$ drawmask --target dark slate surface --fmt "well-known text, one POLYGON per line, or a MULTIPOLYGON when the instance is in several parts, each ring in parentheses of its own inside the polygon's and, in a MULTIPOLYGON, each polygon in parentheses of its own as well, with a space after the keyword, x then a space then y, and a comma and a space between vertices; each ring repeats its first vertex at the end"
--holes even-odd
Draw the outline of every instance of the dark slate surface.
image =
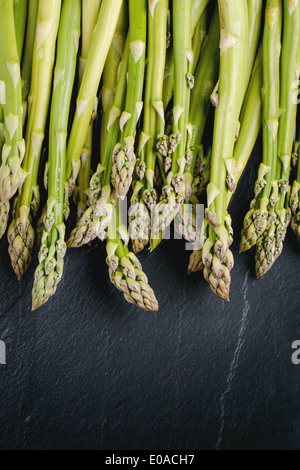
POLYGON ((37 312, 31 313, 31 287, 36 258, 24 280, 18 283, 9 265, 6 240, 2 240, 0 246, 1 305, 0 310, 0 339, 7 343, 7 365, 0 365, 0 449, 103 449, 107 450, 164 449, 300 449, 300 367, 291 363, 291 343, 300 338, 299 287, 300 250, 290 232, 281 257, 270 274, 260 281, 254 279, 252 254, 238 256, 238 244, 241 221, 250 200, 258 162, 256 157, 244 177, 232 207, 236 240, 233 248, 236 258, 230 305, 215 298, 201 276, 187 277, 186 270, 188 256, 181 241, 166 242, 153 254, 143 254, 141 260, 160 302, 159 313, 146 313, 126 304, 121 295, 108 281, 103 247, 97 246, 67 251, 65 273, 55 297, 37 312))

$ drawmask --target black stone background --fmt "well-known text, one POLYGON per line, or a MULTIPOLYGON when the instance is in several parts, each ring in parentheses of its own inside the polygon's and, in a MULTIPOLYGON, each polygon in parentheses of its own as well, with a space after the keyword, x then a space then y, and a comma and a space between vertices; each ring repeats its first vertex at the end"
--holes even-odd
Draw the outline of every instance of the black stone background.
POLYGON ((0 339, 7 343, 7 365, 0 365, 0 449, 103 449, 107 450, 230 449, 300 449, 300 367, 291 364, 292 342, 300 338, 299 285, 300 249, 291 232, 287 238, 283 253, 270 273, 260 281, 255 280, 253 254, 238 255, 238 245, 242 220, 252 198, 261 147, 258 146, 231 206, 235 235, 234 251, 236 263, 232 276, 231 304, 227 304, 213 295, 200 274, 190 278, 186 273, 188 255, 181 241, 167 241, 152 254, 144 253, 140 259, 160 302, 159 313, 147 313, 127 304, 120 293, 110 284, 105 263, 105 251, 102 245, 67 251, 64 275, 54 298, 38 311, 31 313, 31 290, 36 257, 23 282, 17 281, 11 269, 5 238, 0 243, 0 339))

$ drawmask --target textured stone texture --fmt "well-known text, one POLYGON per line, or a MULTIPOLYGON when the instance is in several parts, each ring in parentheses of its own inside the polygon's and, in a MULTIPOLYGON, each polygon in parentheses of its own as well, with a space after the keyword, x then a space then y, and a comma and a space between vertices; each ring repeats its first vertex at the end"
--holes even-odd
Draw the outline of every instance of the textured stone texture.
POLYGON ((0 279, 0 338, 7 344, 7 366, 0 366, 0 449, 164 449, 300 449, 300 367, 291 363, 291 342, 300 338, 299 285, 300 249, 290 232, 282 255, 271 272, 260 281, 255 281, 253 254, 238 256, 239 234, 242 220, 251 199, 258 162, 256 155, 231 206, 236 238, 233 251, 236 257, 230 305, 213 296, 201 275, 189 278, 186 273, 188 257, 183 243, 176 241, 165 243, 153 254, 143 254, 140 259, 160 302, 159 313, 145 313, 125 303, 122 296, 109 282, 102 245, 67 251, 64 277, 55 296, 42 308, 34 313, 30 311, 32 282, 36 258, 24 280, 18 283, 10 267, 6 239, 0 242, 0 279))

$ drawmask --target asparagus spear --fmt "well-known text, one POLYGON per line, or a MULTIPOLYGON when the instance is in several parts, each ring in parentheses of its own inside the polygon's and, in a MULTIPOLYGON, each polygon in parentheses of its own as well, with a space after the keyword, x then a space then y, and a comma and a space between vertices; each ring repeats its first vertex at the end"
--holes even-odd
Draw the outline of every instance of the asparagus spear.
POLYGON ((27 17, 28 0, 14 0, 14 19, 16 35, 17 47, 18 52, 19 62, 21 62, 23 47, 27 17))
POLYGON ((245 216, 240 247, 240 251, 243 252, 248 250, 255 245, 264 232, 272 227, 273 223, 276 218, 274 207, 278 197, 278 184, 276 181, 278 118, 279 114, 279 71, 280 45, 282 21, 282 5, 280 0, 267 0, 265 15, 265 21, 263 43, 263 67, 264 73, 263 100, 263 160, 258 172, 258 178, 255 184, 255 198, 251 204, 250 210, 245 216))
POLYGON ((93 133, 93 119, 92 119, 88 129, 88 131, 81 154, 80 161, 80 166, 77 178, 76 184, 73 195, 73 200, 77 207, 77 213, 76 211, 77 220, 79 220, 85 211, 87 207, 88 201, 88 193, 89 183, 91 176, 91 163, 92 155, 93 133))
POLYGON ((200 18, 196 26, 192 41, 193 57, 193 62, 191 71, 192 75, 195 75, 195 73, 199 60, 203 44, 206 36, 207 26, 207 10, 205 9, 200 18))
MULTIPOLYGON (((261 128, 262 112, 262 99, 261 92, 263 81, 262 46, 258 52, 253 70, 251 79, 245 99, 243 107, 243 112, 241 116, 241 125, 238 139, 235 145, 233 156, 236 162, 235 175, 236 185, 237 185, 249 160, 261 128)), ((203 269, 202 253, 202 249, 196 248, 191 254, 188 269, 189 274, 194 273, 203 269)), ((228 206, 234 193, 229 191, 228 196, 228 206)), ((204 233, 206 229, 205 226, 203 229, 204 233)), ((195 223, 193 228, 195 231, 195 223)))
POLYGON ((101 6, 99 16, 94 30, 92 42, 89 51, 77 99, 77 104, 67 148, 67 179, 69 183, 69 196, 73 193, 80 166, 80 159, 88 129, 93 112, 94 104, 98 88, 107 56, 113 37, 122 5, 122 0, 103 0, 101 6))
POLYGON ((191 9, 191 25, 192 35, 193 35, 197 24, 201 17, 209 2, 209 0, 192 0, 191 9))
POLYGON ((21 167, 25 151, 25 143, 22 134, 22 110, 20 68, 17 47, 14 19, 13 0, 0 0, 0 7, 0 103, 3 106, 5 142, 2 150, 2 161, 0 171, 0 205, 9 201, 23 182, 25 174, 21 167))
POLYGON ((123 56, 126 39, 128 32, 128 1, 123 2, 112 44, 109 51, 106 63, 104 68, 101 95, 102 113, 101 117, 100 142, 100 155, 102 159, 105 152, 108 135, 108 131, 107 129, 111 110, 113 105, 115 92, 120 71, 120 62, 123 56))
POLYGON ((111 281, 119 290, 123 292, 125 299, 130 303, 149 311, 158 311, 158 303, 154 293, 148 282, 147 275, 142 271, 142 267, 136 256, 128 250, 127 243, 127 239, 124 243, 124 227, 120 219, 119 204, 119 200, 108 228, 108 232, 106 251, 107 249, 107 257, 106 261, 109 267, 109 273, 111 281))
MULTIPOLYGON (((128 26, 128 15, 127 2, 123 2, 117 25, 104 68, 103 75, 103 80, 101 92, 102 115, 101 119, 100 140, 100 154, 103 158, 105 154, 108 133, 107 128, 109 116, 114 100, 114 95, 118 77, 119 64, 122 57, 128 26)), ((91 165, 92 129, 92 122, 89 128, 90 133, 83 149, 81 161, 81 167, 78 176, 78 186, 75 197, 77 204, 77 218, 80 219, 89 204, 89 185, 91 177, 91 165)))
MULTIPOLYGON (((207 11, 206 7, 210 0, 192 0, 192 39, 193 61, 191 68, 191 74, 194 75, 199 59, 203 43, 205 42, 207 21, 207 11)), ((174 79, 174 60, 172 43, 171 39, 172 35, 170 30, 167 37, 167 52, 165 72, 164 78, 163 97, 164 108, 166 109, 173 95, 174 79)))
MULTIPOLYGON (((4 234, 6 230, 8 220, 10 204, 7 202, 3 204, 0 204, 0 240, 4 234)), ((1 162, 1 158, 2 150, 5 139, 4 121, 3 108, 1 104, 0 105, 0 164, 1 162)))
MULTIPOLYGON (((150 218, 148 210, 143 198, 143 194, 145 190, 146 182, 145 174, 146 170, 146 164, 145 159, 149 157, 149 153, 154 154, 154 133, 153 126, 155 129, 155 111, 152 107, 151 98, 151 91, 154 67, 155 34, 154 17, 157 18, 158 5, 163 3, 159 0, 158 1, 148 5, 148 26, 147 49, 147 63, 143 112, 143 129, 140 136, 137 152, 138 156, 136 163, 136 170, 137 178, 133 184, 133 188, 128 216, 129 222, 129 233, 131 240, 132 248, 135 254, 142 251, 149 241, 150 227, 150 218), (151 138, 151 145, 147 144, 151 138)), ((153 192, 148 196, 152 197, 152 204, 156 203, 157 194, 153 192)), ((160 54, 156 50, 158 58, 160 54)), ((151 173, 152 179, 154 175, 151 173)))
POLYGON ((191 128, 187 141, 187 153, 192 155, 192 159, 188 168, 191 175, 193 174, 198 153, 201 144, 207 117, 210 106, 210 96, 217 82, 219 66, 219 49, 220 25, 217 8, 215 9, 208 34, 201 57, 195 72, 195 85, 191 92, 190 119, 189 117, 191 128))
MULTIPOLYGON (((297 174, 292 186, 290 198, 291 220, 291 225, 292 229, 295 234, 298 241, 300 242, 300 128, 298 125, 297 136, 295 143, 294 150, 292 156, 292 162, 293 166, 296 166, 298 160, 297 174)), ((299 44, 298 55, 296 68, 299 78, 300 72, 300 41, 299 44)), ((298 80, 296 90, 294 89, 293 95, 297 91, 297 96, 294 97, 297 103, 298 94, 299 82, 298 80)))
POLYGON ((66 165, 66 139, 71 97, 75 75, 78 46, 80 34, 81 6, 81 0, 66 0, 63 2, 57 43, 57 55, 54 73, 54 87, 51 104, 49 136, 49 146, 48 195, 47 208, 44 220, 44 229, 42 235, 39 256, 39 264, 36 270, 32 294, 32 310, 36 309, 45 303, 55 292, 63 273, 64 256, 66 251, 64 215, 64 207, 67 194, 66 189, 65 169, 66 165))
POLYGON ((130 233, 132 240, 133 251, 136 253, 140 251, 148 244, 150 231, 150 215, 148 211, 151 211, 155 205, 157 200, 157 195, 154 185, 154 179, 156 159, 156 146, 160 137, 164 134, 165 120, 162 98, 164 72, 166 56, 166 47, 168 0, 158 0, 154 5, 154 10, 149 2, 148 15, 148 51, 147 66, 146 87, 144 101, 144 113, 143 132, 141 133, 138 151, 139 157, 137 162, 136 171, 139 178, 134 186, 130 210, 130 233))
POLYGON ((298 133, 298 138, 295 143, 293 157, 298 160, 297 173, 296 179, 293 183, 291 193, 290 205, 292 214, 291 222, 291 226, 293 231, 299 243, 300 241, 300 137, 298 133))
POLYGON ((2 150, 5 140, 5 133, 4 120, 3 107, 1 103, 0 106, 0 160, 2 155, 2 150))
POLYGON ((81 37, 81 52, 79 60, 79 72, 80 82, 82 79, 83 73, 92 41, 95 26, 98 18, 102 0, 82 0, 82 13, 81 28, 82 32, 81 37))
POLYGON ((294 132, 297 110, 297 103, 294 99, 293 92, 293 84, 299 80, 299 59, 300 27, 300 3, 289 0, 283 0, 284 12, 282 47, 280 63, 280 112, 278 136, 278 147, 277 151, 278 159, 276 165, 276 179, 278 187, 278 198, 273 215, 272 222, 270 220, 265 231, 258 241, 256 247, 256 274, 258 278, 262 277, 272 266, 281 253, 283 248, 283 244, 291 217, 291 212, 288 205, 289 201, 289 181, 294 132))
MULTIPOLYGON (((93 115, 90 123, 81 156, 81 163, 78 175, 77 182, 73 195, 74 201, 77 205, 77 218, 79 219, 85 211, 88 200, 88 193, 89 183, 91 176, 91 162, 93 131, 93 124, 94 116, 93 115)), ((81 82, 86 62, 93 36, 93 32, 97 21, 102 0, 82 0, 82 25, 81 48, 81 53, 79 59, 79 87, 81 82)), ((43 223, 46 213, 46 208, 44 208, 40 220, 38 221, 36 233, 37 237, 37 245, 40 245, 43 228, 43 223)), ((105 77, 105 68, 108 68, 107 64, 110 60, 110 52, 104 69, 104 79, 105 77)), ((65 210, 66 219, 68 217, 69 211, 65 210)), ((97 106, 97 100, 95 100, 95 109, 97 106)), ((110 49, 114 49, 113 43, 110 49)), ((101 141, 104 140, 101 133, 101 141)), ((98 111, 96 109, 94 115, 98 111)), ((114 36, 116 37, 117 30, 114 36)))
POLYGON ((120 118, 121 139, 113 154, 112 182, 117 196, 123 198, 125 197, 131 185, 133 173, 136 161, 134 150, 135 137, 137 124, 142 110, 143 104, 142 100, 144 79, 145 57, 147 18, 147 5, 146 0, 129 0, 129 27, 130 47, 128 71, 128 82, 125 109, 120 118))
POLYGON ((180 222, 176 228, 184 239, 191 243, 199 243, 200 232, 197 229, 197 220, 196 207, 199 203, 196 192, 200 193, 203 189, 204 180, 198 175, 194 181, 194 174, 196 170, 196 162, 198 167, 198 172, 202 171, 204 163, 203 152, 202 139, 207 118, 210 107, 210 96, 214 88, 218 78, 219 62, 219 49, 220 27, 218 8, 216 8, 214 13, 209 31, 195 75, 195 85, 191 93, 191 102, 189 118, 190 122, 190 128, 187 140, 187 148, 186 152, 187 160, 185 170, 185 177, 187 184, 186 197, 186 201, 179 210, 180 222))
MULTIPOLYGON (((235 174, 236 185, 237 185, 246 167, 256 142, 261 129, 262 113, 262 98, 263 76, 263 49, 261 44, 258 50, 251 77, 244 103, 243 110, 241 117, 241 125, 239 135, 234 148, 233 156, 236 163, 235 174)), ((229 204, 234 194, 233 192, 228 192, 228 204, 229 204)))
POLYGON ((261 20, 262 14, 263 0, 247 0, 248 6, 249 35, 248 49, 248 53, 247 55, 248 59, 247 64, 247 68, 245 84, 245 92, 247 91, 252 72, 253 66, 257 51, 261 30, 261 20))
MULTIPOLYGON (((87 192, 91 175, 91 161, 92 149, 93 127, 93 119, 92 119, 89 126, 83 148, 81 154, 81 163, 78 175, 77 185, 74 192, 74 200, 77 205, 77 218, 79 219, 84 212, 85 211, 88 198, 87 192)), ((82 25, 81 48, 81 53, 79 61, 79 85, 81 83, 84 69, 92 40, 94 28, 98 19, 101 2, 101 0, 82 0, 82 25)))
POLYGON ((15 211, 12 222, 8 230, 9 252, 11 258, 12 266, 19 280, 26 271, 31 259, 31 254, 34 242, 34 230, 32 226, 32 218, 36 215, 39 205, 39 190, 37 179, 41 152, 49 103, 57 33, 60 15, 61 1, 55 0, 51 3, 47 0, 40 0, 37 19, 37 25, 33 56, 33 74, 30 93, 32 102, 28 119, 26 138, 26 150, 23 167, 27 175, 16 201, 15 211))
MULTIPOLYGON (((191 74, 194 75, 199 59, 206 32, 207 14, 206 7, 208 3, 208 0, 193 0, 192 13, 192 27, 193 25, 192 38, 193 62, 191 69, 191 74)), ((168 47, 164 80, 163 99, 165 109, 166 109, 173 95, 174 81, 174 63, 173 48, 170 39, 168 47)))
POLYGON ((194 78, 190 72, 193 60, 193 55, 191 39, 191 0, 183 2, 179 0, 173 0, 173 41, 174 63, 174 88, 173 111, 173 134, 168 138, 165 136, 160 144, 166 146, 172 155, 172 164, 164 185, 160 202, 155 206, 153 217, 151 238, 150 245, 151 251, 157 247, 162 238, 162 234, 175 217, 184 201, 186 188, 186 183, 184 175, 186 160, 185 156, 187 132, 189 120, 190 91, 194 84, 194 78))
POLYGON ((193 194, 194 194, 198 197, 205 192, 210 179, 211 157, 211 145, 204 154, 204 149, 202 144, 200 144, 196 160, 192 185, 193 194))
POLYGON ((119 133, 119 124, 118 119, 124 106, 126 90, 126 79, 128 67, 129 53, 129 37, 128 35, 120 67, 119 77, 115 94, 113 106, 110 112, 108 125, 107 127, 108 135, 106 141, 106 147, 100 163, 90 182, 89 193, 89 206, 82 216, 73 230, 68 241, 68 247, 78 247, 90 242, 97 237, 104 238, 109 223, 111 219, 114 206, 114 203, 111 189, 112 155, 118 141, 119 133))
POLYGON ((167 35, 166 50, 167 48, 166 57, 165 68, 163 86, 163 98, 164 108, 166 112, 166 110, 171 99, 172 99, 174 84, 174 59, 172 39, 172 28, 171 13, 170 9, 171 5, 171 2, 169 2, 168 18, 167 23, 167 35))
MULTIPOLYGON (((191 73, 193 76, 198 62, 200 53, 204 39, 206 22, 206 7, 209 1, 210 0, 192 0, 192 11, 191 15, 193 44, 192 46, 194 57, 193 63, 191 67, 191 73)), ((168 46, 164 79, 163 96, 163 100, 165 111, 172 98, 174 86, 174 57, 171 37, 173 36, 169 31, 167 44, 168 46)))
POLYGON ((32 60, 34 44, 35 37, 37 16, 38 8, 38 0, 28 0, 28 10, 25 43, 22 61, 21 75, 22 77, 22 88, 23 124, 27 115, 27 107, 28 109, 27 101, 30 89, 32 66, 32 60))
POLYGON ((231 280, 230 272, 233 266, 233 256, 229 249, 232 239, 231 219, 227 211, 228 190, 232 191, 235 187, 234 171, 235 167, 235 161, 233 157, 233 152, 237 125, 244 93, 246 74, 248 42, 248 20, 247 1, 238 0, 234 1, 218 0, 221 30, 220 51, 220 69, 218 99, 218 105, 216 109, 215 116, 210 182, 207 189, 207 202, 206 217, 209 223, 209 235, 203 247, 204 277, 209 283, 212 290, 223 299, 228 300, 231 280))
POLYGON ((174 81, 174 61, 173 46, 171 45, 170 44, 167 50, 165 70, 164 74, 163 93, 163 97, 164 109, 166 110, 171 100, 173 95, 174 81))

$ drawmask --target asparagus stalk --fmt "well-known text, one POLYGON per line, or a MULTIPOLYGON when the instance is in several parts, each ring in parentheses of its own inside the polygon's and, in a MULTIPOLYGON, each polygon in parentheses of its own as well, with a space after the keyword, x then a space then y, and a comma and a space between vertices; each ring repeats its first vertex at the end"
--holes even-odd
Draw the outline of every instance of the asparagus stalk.
POLYGON ((85 211, 87 207, 88 201, 88 193, 89 183, 91 176, 91 163, 92 155, 93 133, 93 120, 91 120, 88 131, 81 154, 80 161, 80 167, 77 178, 76 184, 73 195, 73 200, 77 207, 77 213, 76 211, 77 220, 79 220, 85 211))
POLYGON ((191 25, 192 35, 193 35, 198 22, 200 19, 209 2, 209 0, 192 0, 191 9, 191 25))
POLYGON ((79 76, 81 82, 83 73, 92 41, 93 37, 94 29, 98 19, 102 0, 82 0, 82 13, 81 28, 82 32, 81 37, 81 52, 79 60, 80 64, 79 65, 79 76))
POLYGON ((80 159, 85 140, 92 115, 98 88, 107 56, 113 37, 122 5, 122 0, 103 0, 101 6, 99 16, 94 30, 93 37, 83 74, 81 83, 77 99, 77 104, 67 148, 67 179, 69 183, 69 196, 73 193, 80 166, 80 159))
POLYGON ((27 115, 27 107, 28 109, 27 101, 30 89, 31 80, 32 64, 32 60, 34 44, 36 28, 37 17, 38 7, 38 0, 28 0, 28 10, 25 43, 22 61, 22 67, 21 71, 22 81, 23 119, 23 123, 27 115))
POLYGON ((193 57, 193 62, 191 70, 192 75, 195 75, 195 73, 199 60, 203 44, 206 36, 207 26, 207 10, 205 9, 200 18, 196 26, 192 41, 193 57))
POLYGON ((64 256, 66 251, 64 215, 65 200, 67 196, 65 175, 66 161, 66 139, 71 97, 75 75, 78 46, 80 34, 81 6, 81 0, 67 0, 63 1, 57 44, 57 55, 54 73, 54 87, 51 104, 49 136, 49 146, 48 195, 47 208, 43 224, 44 228, 42 235, 39 256, 39 264, 36 270, 32 294, 32 309, 35 310, 45 303, 55 292, 63 273, 64 256))
POLYGON ((127 244, 124 240, 124 227, 120 219, 119 206, 119 200, 108 228, 107 247, 106 245, 107 257, 106 261, 109 267, 109 274, 111 282, 121 291, 128 302, 146 310, 151 311, 158 311, 158 303, 154 293, 148 282, 147 277, 143 271, 140 262, 134 254, 128 250, 127 244))
POLYGON ((13 0, 0 0, 0 7, 0 103, 3 109, 5 142, 2 151, 2 161, 0 171, 0 204, 4 204, 9 201, 23 182, 25 174, 21 167, 25 151, 25 144, 22 133, 22 109, 21 90, 20 65, 18 55, 14 19, 13 0))
MULTIPOLYGON (((81 163, 76 185, 74 192, 73 197, 77 207, 77 218, 79 219, 85 211, 88 200, 88 193, 89 183, 91 176, 91 159, 92 151, 93 129, 94 116, 92 116, 81 155, 81 163)), ((79 86, 80 86, 86 62, 93 36, 93 32, 97 21, 102 0, 82 0, 82 21, 81 54, 79 58, 79 86)), ((40 220, 38 221, 36 233, 37 237, 37 245, 40 245, 43 228, 43 223, 46 213, 46 208, 44 207, 40 220)), ((105 75, 105 70, 109 61, 110 53, 109 55, 104 70, 104 77, 105 75)), ((69 210, 65 209, 66 219, 69 214, 69 210)), ((97 99, 96 104, 95 108, 97 108, 97 99)), ((112 49, 113 45, 109 48, 112 49)), ((101 140, 105 141, 102 137, 101 140)))
POLYGON ((191 39, 191 0, 183 2, 179 0, 173 0, 173 41, 174 63, 174 88, 173 111, 173 134, 168 138, 164 137, 160 144, 166 146, 169 155, 172 154, 172 164, 164 185, 160 202, 155 207, 153 215, 152 231, 150 245, 151 251, 155 249, 161 241, 163 233, 178 212, 185 198, 186 184, 184 173, 186 158, 185 154, 187 133, 189 122, 190 91, 194 84, 194 78, 190 73, 193 60, 193 55, 191 39))
MULTIPOLYGON (((205 10, 209 0, 192 0, 191 25, 193 42, 192 47, 194 58, 191 68, 191 72, 193 76, 197 65, 204 38, 205 30, 204 24, 206 19, 206 15, 205 10)), ((163 101, 165 111, 172 98, 174 87, 174 59, 171 30, 168 34, 167 48, 168 48, 166 60, 163 91, 163 101)))
MULTIPOLYGON (((243 112, 241 116, 241 125, 239 135, 234 148, 233 156, 236 162, 235 175, 236 185, 238 184, 246 167, 256 142, 261 129, 262 113, 262 98, 263 76, 263 49, 262 46, 258 50, 250 81, 244 103, 243 112)), ((228 196, 228 206, 234 193, 229 191, 228 196)))
POLYGON ((108 135, 108 131, 107 129, 111 110, 113 105, 115 92, 120 71, 120 63, 124 50, 128 29, 128 2, 123 2, 114 37, 108 55, 106 63, 104 68, 101 94, 102 114, 101 118, 100 143, 100 155, 102 159, 105 152, 108 135))
POLYGON ((2 156, 2 150, 5 140, 5 130, 3 108, 2 104, 0 104, 0 160, 2 156))
MULTIPOLYGON (((300 243, 300 128, 298 125, 297 136, 292 157, 292 162, 293 166, 296 166, 298 160, 297 174, 292 186, 290 198, 291 220, 291 226, 293 231, 297 239, 300 243)), ((298 56, 296 68, 299 77, 300 74, 300 41, 299 43, 298 56)), ((297 84, 297 89, 293 91, 298 91, 299 81, 297 84)), ((293 97, 297 102, 298 94, 297 92, 297 97, 293 97)))
MULTIPOLYGON (((146 172, 146 165, 145 158, 149 156, 148 152, 154 155, 154 149, 155 117, 155 111, 151 103, 151 91, 154 67, 155 35, 155 27, 154 16, 157 20, 157 11, 162 2, 158 0, 158 2, 148 3, 148 26, 147 49, 147 63, 143 112, 143 128, 140 136, 138 150, 137 149, 138 157, 136 164, 136 170, 137 178, 133 185, 133 192, 130 200, 129 217, 129 231, 133 252, 137 253, 143 250, 149 241, 150 229, 150 218, 148 209, 144 201, 143 196, 146 185, 145 170, 146 172)), ((156 204, 157 195, 153 192, 150 196, 152 200, 152 204, 156 204)), ((160 51, 156 52, 158 58, 160 51)), ((149 176, 153 178, 152 172, 149 176)), ((166 37, 165 39, 165 47, 166 45, 166 37)))
MULTIPOLYGON (((27 0, 20 0, 18 3, 14 2, 14 20, 16 39, 16 43, 18 54, 19 63, 21 59, 21 54, 23 46, 24 35, 26 22, 27 6, 27 0)), ((10 205, 9 201, 7 201, 0 205, 0 239, 4 235, 7 226, 9 213, 10 205)), ((3 145, 5 141, 5 129, 3 109, 2 105, 0 103, 0 156, 2 152, 3 145)), ((2 160, 0 157, 0 161, 2 164, 2 160)), ((18 91, 18 97, 19 95, 19 89, 18 91)))
MULTIPOLYGON (((93 119, 92 119, 89 126, 83 148, 81 154, 81 163, 78 175, 77 185, 74 192, 74 200, 77 205, 77 218, 79 219, 84 212, 85 211, 88 198, 88 190, 91 173, 92 137, 93 139, 93 119)), ((83 73, 92 40, 94 30, 99 14, 101 0, 82 0, 82 25, 81 48, 81 54, 79 60, 79 87, 82 80, 83 73)))
POLYGON ((196 160, 194 172, 194 178, 192 184, 192 190, 196 197, 198 197, 205 192, 210 179, 211 157, 211 147, 210 145, 204 155, 204 151, 202 143, 199 148, 196 160))
POLYGON ((247 63, 248 37, 248 20, 247 1, 235 0, 237 1, 218 0, 221 30, 220 51, 220 67, 218 104, 215 114, 214 132, 211 167, 211 178, 207 190, 207 202, 206 217, 209 223, 209 235, 203 247, 202 255, 204 267, 204 277, 209 283, 212 290, 223 299, 228 300, 231 280, 230 272, 233 266, 233 257, 229 248, 232 241, 231 219, 227 211, 228 190, 232 191, 235 187, 234 171, 235 165, 233 154, 236 130, 244 93, 247 63))
POLYGON ((299 243, 300 241, 300 136, 298 133, 298 138, 295 143, 293 157, 298 160, 297 173, 296 179, 293 183, 291 193, 290 205, 292 213, 291 226, 294 233, 299 243))
POLYGON ((139 178, 134 186, 133 195, 131 199, 130 218, 130 233, 132 240, 133 251, 136 253, 140 251, 148 244, 150 231, 150 215, 148 211, 151 211, 155 205, 157 200, 157 195, 154 185, 154 179, 156 160, 156 146, 160 138, 164 133, 165 122, 164 109, 162 100, 164 72, 166 56, 166 45, 168 4, 168 0, 158 0, 154 5, 154 10, 151 3, 149 3, 148 14, 148 51, 147 66, 146 87, 144 101, 144 113, 143 132, 141 133, 139 146, 138 150, 139 156, 137 163, 136 170, 139 178))
MULTIPOLYGON (((263 81, 262 46, 258 51, 250 82, 243 107, 243 111, 241 119, 241 125, 238 139, 235 145, 233 156, 236 162, 235 175, 236 185, 238 185, 240 179, 248 162, 259 134, 261 128, 262 112, 262 99, 261 92, 263 81)), ((197 272, 203 269, 202 249, 196 248, 191 254, 188 269, 189 274, 197 272)), ((228 192, 228 206, 234 193, 232 192, 228 192)))
POLYGON ((282 5, 280 0, 267 0, 265 15, 265 21, 263 43, 263 72, 264 76, 263 95, 263 160, 258 172, 258 178, 255 184, 255 198, 251 203, 250 210, 245 216, 240 247, 240 251, 243 252, 248 250, 255 245, 264 232, 272 227, 276 218, 274 207, 278 197, 278 184, 276 180, 277 153, 278 131, 279 101, 279 74, 280 46, 282 19, 282 5))
MULTIPOLYGON (((191 68, 191 74, 194 75, 199 59, 206 32, 207 14, 206 6, 207 6, 209 0, 192 0, 192 39, 193 61, 191 68)), ((172 98, 174 86, 174 58, 172 41, 170 39, 167 43, 168 47, 164 79, 163 96, 163 100, 165 111, 172 98)), ((171 31, 168 36, 171 36, 171 31)))
POLYGON ((25 33, 27 17, 28 0, 14 0, 14 19, 16 35, 17 47, 18 52, 19 62, 21 62, 23 47, 25 33))
POLYGON ((220 24, 218 14, 218 10, 216 9, 213 16, 210 28, 200 61, 196 70, 195 79, 195 85, 191 93, 191 103, 189 116, 190 124, 190 129, 187 141, 187 154, 189 157, 185 169, 187 170, 189 183, 189 191, 191 191, 191 182, 202 141, 203 135, 208 113, 210 108, 210 97, 216 84, 218 78, 219 64, 219 50, 220 24))
POLYGON ((272 266, 281 253, 283 248, 283 244, 291 217, 291 211, 288 205, 290 194, 289 180, 291 164, 293 141, 297 110, 297 103, 294 98, 293 93, 293 87, 295 82, 299 81, 299 72, 300 16, 300 3, 289 0, 283 0, 284 12, 282 47, 280 63, 280 112, 278 136, 278 147, 277 152, 278 158, 276 166, 276 178, 278 186, 278 199, 275 206, 274 218, 269 223, 266 229, 256 246, 256 273, 258 278, 262 277, 272 266))
POLYGON ((111 189, 112 155, 118 141, 119 133, 119 124, 118 119, 124 106, 126 90, 126 79, 128 67, 129 55, 129 35, 128 35, 124 51, 120 65, 120 70, 113 106, 110 111, 109 120, 107 128, 108 134, 106 141, 106 147, 100 163, 90 182, 89 193, 89 206, 84 213, 71 233, 68 243, 68 247, 78 247, 90 242, 97 237, 103 239, 112 216, 114 206, 114 202, 111 189))
POLYGON ((167 50, 165 70, 164 76, 163 91, 163 100, 164 106, 165 112, 171 100, 173 95, 174 81, 174 61, 173 46, 171 45, 170 44, 167 50))
POLYGON ((164 74, 163 91, 163 97, 164 109, 166 110, 171 99, 172 99, 174 84, 174 56, 173 52, 172 29, 172 25, 171 12, 170 8, 172 4, 169 2, 168 18, 167 23, 167 33, 166 50, 167 48, 166 57, 165 70, 164 74))
POLYGON ((13 219, 8 231, 9 251, 13 268, 19 280, 26 271, 31 259, 31 254, 34 242, 34 230, 32 226, 32 218, 36 215, 39 205, 39 190, 37 179, 41 152, 49 103, 57 33, 60 15, 61 1, 55 0, 51 3, 46 0, 40 0, 37 19, 37 25, 33 56, 33 76, 30 93, 32 101, 27 125, 26 144, 26 150, 23 167, 27 175, 16 201, 16 207, 13 219))
POLYGON ((197 229, 196 205, 199 203, 197 197, 196 191, 201 192, 205 183, 199 175, 194 181, 194 175, 196 168, 196 162, 201 172, 204 164, 202 140, 207 117, 210 107, 210 96, 214 88, 218 78, 219 64, 219 49, 220 27, 218 9, 216 8, 214 13, 209 31, 195 75, 195 85, 191 93, 191 102, 189 118, 190 122, 190 131, 187 140, 187 148, 186 155, 187 160, 185 170, 185 178, 188 184, 187 187, 186 203, 182 205, 179 213, 180 217, 180 222, 177 228, 179 232, 185 239, 191 243, 195 243, 200 234, 197 229))
POLYGON ((112 183, 115 189, 117 197, 124 198, 129 190, 132 180, 133 173, 136 161, 134 150, 135 137, 137 124, 142 110, 143 104, 142 100, 143 92, 145 61, 146 34, 147 22, 147 4, 146 0, 129 0, 129 27, 130 47, 128 71, 128 82, 125 109, 120 118, 121 139, 113 154, 112 183))
POLYGON ((247 91, 250 80, 254 62, 256 56, 261 30, 261 22, 262 12, 263 0, 247 0, 248 6, 249 35, 248 51, 247 58, 248 56, 246 77, 245 84, 245 91, 247 91))
MULTIPOLYGON (((105 155, 108 133, 107 128, 110 112, 113 104, 115 89, 117 82, 118 69, 123 52, 126 38, 126 34, 128 27, 128 19, 127 2, 123 2, 115 32, 103 71, 103 81, 101 93, 102 113, 100 135, 100 155, 105 155)), ((78 205, 77 216, 79 220, 87 208, 89 201, 89 184, 91 176, 90 172, 91 168, 92 128, 92 122, 89 127, 90 134, 87 139, 83 150, 81 161, 81 167, 78 176, 78 182, 77 201, 78 205)))
MULTIPOLYGON (((0 204, 0 240, 4 234, 6 230, 8 220, 10 204, 11 203, 7 202, 3 204, 0 204)), ((4 144, 5 138, 4 121, 3 108, 1 104, 0 105, 0 162, 1 164, 1 159, 2 149, 4 144)))

